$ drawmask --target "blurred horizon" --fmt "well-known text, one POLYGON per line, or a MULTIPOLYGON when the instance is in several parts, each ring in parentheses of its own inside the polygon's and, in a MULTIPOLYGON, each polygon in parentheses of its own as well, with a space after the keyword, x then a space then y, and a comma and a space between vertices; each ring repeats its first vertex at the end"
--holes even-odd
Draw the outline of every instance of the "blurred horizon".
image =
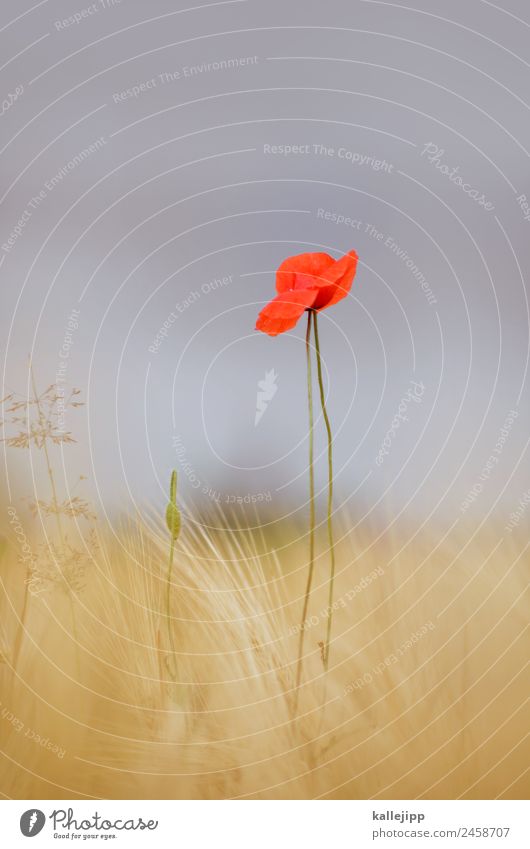
MULTIPOLYGON (((13 53, 40 37, 35 47, 3 69, 5 91, 22 90, 4 114, 5 144, 0 161, 3 188, 2 278, 3 393, 27 394, 29 356, 40 388, 59 379, 81 390, 86 406, 65 417, 78 443, 57 454, 63 494, 84 474, 83 488, 100 509, 114 516, 124 502, 163 504, 170 469, 179 470, 181 495, 200 510, 202 502, 264 496, 280 516, 306 499, 308 435, 303 318, 292 332, 271 340, 253 329, 258 311, 275 294, 274 271, 286 255, 325 250, 335 258, 355 247, 361 260, 349 297, 319 316, 327 400, 334 434, 336 506, 353 498, 383 516, 391 504, 422 521, 426 516, 509 516, 527 488, 527 448, 529 319, 523 275, 529 258, 523 195, 529 193, 524 142, 528 136, 519 68, 526 41, 514 18, 489 4, 430 3, 421 11, 375 3, 333 1, 323 13, 319 4, 304 4, 304 13, 276 1, 224 3, 188 11, 157 0, 151 18, 137 1, 104 8, 79 22, 56 25, 72 12, 66 1, 43 5, 11 28, 13 53), (256 426, 255 417, 259 383, 273 369, 277 390, 256 426), (497 457, 494 450, 512 409, 518 413, 497 457), (424 386, 419 403, 404 402, 414 383, 424 386), (478 8, 483 35, 471 35, 478 8), (483 485, 480 494, 463 509, 472 489, 483 485), (490 52, 495 51, 495 74, 488 73, 490 52), (378 464, 385 438, 391 445, 378 464)), ((10 451, 5 460, 5 484, 14 499, 39 480, 38 465, 10 451)), ((317 485, 326 487, 325 435, 322 420, 316 422, 317 485)))

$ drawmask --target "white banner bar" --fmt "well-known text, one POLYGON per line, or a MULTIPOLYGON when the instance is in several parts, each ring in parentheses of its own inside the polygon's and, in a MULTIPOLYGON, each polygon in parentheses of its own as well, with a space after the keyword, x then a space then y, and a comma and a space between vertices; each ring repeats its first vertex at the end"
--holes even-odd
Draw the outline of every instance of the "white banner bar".
POLYGON ((10 801, 0 802, 1 845, 9 848, 28 845, 28 839, 36 837, 35 847, 82 845, 141 846, 165 846, 206 849, 228 846, 232 849, 321 849, 403 846, 434 847, 444 846, 522 848, 530 845, 527 803, 520 801, 303 801, 162 801, 158 800, 102 801, 10 801))

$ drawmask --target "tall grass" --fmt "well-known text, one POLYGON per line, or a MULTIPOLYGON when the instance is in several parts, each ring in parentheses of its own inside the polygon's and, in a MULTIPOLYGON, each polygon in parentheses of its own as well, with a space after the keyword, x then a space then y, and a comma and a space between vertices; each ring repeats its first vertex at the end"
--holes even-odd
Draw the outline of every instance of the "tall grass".
POLYGON ((350 516, 336 516, 335 607, 329 670, 323 671, 322 653, 326 638, 329 570, 325 551, 317 550, 312 595, 305 628, 304 673, 294 713, 299 627, 307 574, 307 545, 299 528, 276 531, 227 527, 226 516, 202 516, 199 524, 188 515, 174 552, 168 605, 168 529, 154 518, 127 520, 86 542, 87 568, 83 588, 76 592, 76 634, 72 628, 67 595, 52 584, 39 594, 27 591, 15 541, 6 528, 7 546, 1 566, 0 791, 12 798, 457 798, 524 797, 525 665, 524 544, 521 531, 510 534, 490 557, 501 532, 496 528, 455 530, 445 537, 434 527, 414 536, 407 528, 356 527, 350 516), (177 687, 167 667, 168 626, 175 651, 177 687))

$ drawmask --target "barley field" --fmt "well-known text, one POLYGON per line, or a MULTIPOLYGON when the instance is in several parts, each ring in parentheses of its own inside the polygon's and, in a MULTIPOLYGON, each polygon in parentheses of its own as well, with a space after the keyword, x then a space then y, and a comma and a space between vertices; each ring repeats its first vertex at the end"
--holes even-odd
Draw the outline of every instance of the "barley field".
POLYGON ((185 522, 174 552, 174 563, 168 598, 168 531, 153 509, 142 517, 128 517, 106 528, 95 522, 73 542, 52 540, 35 552, 30 527, 16 514, 4 529, 1 566, 1 735, 0 790, 5 798, 378 799, 523 798, 527 792, 525 631, 529 611, 525 600, 527 548, 523 530, 459 524, 413 531, 389 521, 357 524, 351 514, 336 516, 337 570, 328 672, 321 661, 326 624, 328 571, 324 530, 317 526, 315 576, 305 627, 300 688, 295 686, 307 561, 307 541, 302 526, 279 530, 273 523, 235 523, 216 511, 185 522))

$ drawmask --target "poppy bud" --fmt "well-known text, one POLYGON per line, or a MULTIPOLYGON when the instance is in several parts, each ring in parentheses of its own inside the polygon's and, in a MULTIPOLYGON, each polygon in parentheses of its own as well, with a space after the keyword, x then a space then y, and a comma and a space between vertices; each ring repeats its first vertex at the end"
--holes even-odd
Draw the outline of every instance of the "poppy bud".
POLYGON ((176 502, 177 474, 174 469, 171 476, 170 489, 170 499, 166 509, 166 523, 173 541, 176 541, 180 533, 181 525, 181 515, 176 502))

